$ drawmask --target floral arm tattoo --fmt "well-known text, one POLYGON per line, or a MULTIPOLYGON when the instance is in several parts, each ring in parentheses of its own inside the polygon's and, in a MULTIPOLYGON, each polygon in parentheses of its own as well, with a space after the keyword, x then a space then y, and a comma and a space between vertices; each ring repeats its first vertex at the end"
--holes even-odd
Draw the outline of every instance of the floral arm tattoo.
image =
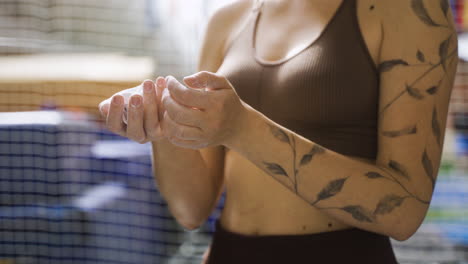
MULTIPOLYGON (((408 200, 411 199, 423 205, 429 205, 431 197, 424 197, 407 187, 407 183, 412 181, 411 175, 404 163, 396 159, 389 158, 387 166, 375 166, 375 170, 370 170, 360 175, 343 175, 324 184, 315 195, 301 193, 301 172, 304 167, 313 165, 315 160, 326 154, 329 150, 318 144, 313 144, 309 150, 301 153, 298 149, 298 136, 291 132, 278 126, 268 123, 270 134, 279 142, 289 145, 292 156, 290 160, 291 164, 282 164, 272 161, 262 161, 262 169, 283 183, 288 182, 287 186, 311 205, 323 210, 339 210, 346 213, 354 219, 360 222, 373 223, 378 222, 379 217, 389 214, 408 200), (386 194, 379 198, 372 208, 354 203, 347 204, 340 206, 321 206, 321 202, 337 196, 344 190, 352 177, 363 177, 371 181, 386 181, 394 183, 402 191, 398 194, 392 193, 386 194)), ((453 75, 453 70, 457 62, 456 33, 449 25, 449 8, 447 0, 440 0, 440 9, 445 14, 446 23, 435 22, 431 17, 422 0, 411 0, 409 3, 414 14, 420 22, 429 27, 447 31, 446 36, 438 45, 438 59, 434 62, 429 61, 424 50, 417 49, 413 59, 395 58, 381 62, 377 69, 382 76, 399 68, 423 67, 428 68, 419 75, 415 75, 414 79, 403 85, 400 92, 380 108, 379 117, 383 118, 392 107, 396 107, 397 103, 405 97, 413 100, 415 104, 429 100, 439 94, 442 87, 450 87, 453 75), (421 88, 420 83, 435 71, 442 71, 443 75, 431 85, 421 88)), ((431 138, 426 139, 426 147, 420 152, 419 165, 434 188, 437 175, 437 167, 428 153, 427 145, 429 139, 436 143, 438 150, 442 151, 443 137, 443 128, 439 120, 441 111, 437 108, 434 98, 431 112, 426 114, 431 116, 426 119, 422 119, 417 123, 402 128, 386 129, 381 132, 381 136, 391 139, 418 136, 421 130, 419 126, 424 125, 431 128, 431 138)))

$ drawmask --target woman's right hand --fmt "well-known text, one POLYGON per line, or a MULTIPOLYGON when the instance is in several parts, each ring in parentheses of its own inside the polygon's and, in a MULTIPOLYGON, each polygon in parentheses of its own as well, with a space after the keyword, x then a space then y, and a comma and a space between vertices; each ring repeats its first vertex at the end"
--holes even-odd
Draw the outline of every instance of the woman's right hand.
POLYGON ((166 87, 166 83, 164 77, 158 77, 155 84, 152 80, 147 80, 142 83, 143 89, 142 95, 136 93, 130 97, 127 113, 127 124, 125 124, 122 117, 124 113, 124 97, 118 93, 103 101, 99 105, 99 109, 103 118, 106 118, 106 125, 109 130, 119 135, 123 136, 140 143, 145 143, 151 141, 158 141, 164 138, 160 124, 164 111, 161 99, 163 91, 166 87))

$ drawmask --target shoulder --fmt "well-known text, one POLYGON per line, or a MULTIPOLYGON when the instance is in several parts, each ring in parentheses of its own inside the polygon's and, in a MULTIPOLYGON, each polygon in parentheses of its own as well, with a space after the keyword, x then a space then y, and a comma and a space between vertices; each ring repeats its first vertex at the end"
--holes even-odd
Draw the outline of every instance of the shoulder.
POLYGON ((452 13, 449 5, 448 0, 386 0, 380 2, 381 6, 380 13, 383 33, 382 50, 383 56, 388 55, 400 54, 409 56, 413 54, 415 48, 428 51, 431 54, 437 55, 440 46, 448 39, 451 46, 456 46, 456 31, 452 13))
POLYGON ((423 34, 431 29, 435 29, 452 28, 454 25, 453 18, 448 0, 385 0, 379 2, 380 7, 378 12, 384 26, 389 29, 397 30, 402 33, 412 31, 416 34, 421 33, 423 34), (420 32, 414 32, 415 29, 420 29, 420 32))
POLYGON ((220 7, 216 10, 210 18, 208 26, 213 27, 234 26, 237 22, 238 23, 241 17, 252 10, 255 2, 254 0, 237 0, 220 7))
POLYGON ((203 70, 216 71, 212 68, 217 68, 222 60, 223 55, 226 47, 236 33, 244 24, 254 5, 255 0, 238 0, 223 6, 216 10, 209 20, 205 31, 205 35, 202 46, 199 69, 203 70), (206 68, 205 64, 210 64, 210 66, 206 68))

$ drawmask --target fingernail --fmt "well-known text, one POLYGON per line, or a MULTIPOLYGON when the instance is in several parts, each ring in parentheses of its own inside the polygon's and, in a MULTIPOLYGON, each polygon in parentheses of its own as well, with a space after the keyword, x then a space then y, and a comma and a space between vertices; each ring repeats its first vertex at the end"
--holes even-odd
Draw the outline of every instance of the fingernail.
POLYGON ((200 84, 197 79, 193 76, 189 76, 183 79, 185 80, 183 81, 188 82, 189 85, 196 87, 200 86, 200 84))
POLYGON ((139 107, 141 104, 141 98, 139 96, 135 96, 133 97, 132 97, 131 101, 131 105, 134 107, 139 107))
POLYGON ((196 87, 201 87, 204 85, 197 79, 199 78, 195 78, 194 77, 193 82, 196 87))
POLYGON ((144 85, 144 91, 145 93, 149 93, 153 92, 154 88, 153 90, 153 87, 150 82, 145 82, 144 85))
POLYGON ((120 96, 114 96, 112 99, 112 103, 116 105, 120 105, 123 104, 123 98, 120 96))
POLYGON ((160 78, 158 79, 157 80, 157 85, 159 88, 163 88, 164 84, 164 79, 160 78))

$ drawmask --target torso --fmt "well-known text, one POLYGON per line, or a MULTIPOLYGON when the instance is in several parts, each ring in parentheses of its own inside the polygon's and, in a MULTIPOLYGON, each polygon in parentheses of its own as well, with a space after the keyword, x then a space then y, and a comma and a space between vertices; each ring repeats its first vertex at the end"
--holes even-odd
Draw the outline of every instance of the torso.
MULTIPOLYGON (((304 234, 317 233, 349 228, 350 227, 330 217, 307 203, 287 189, 252 163, 237 153, 226 148, 224 174, 227 194, 224 208, 221 218, 221 222, 225 228, 237 233, 262 235, 271 234, 304 234)), ((348 0, 318 1, 315 7, 301 7, 302 12, 295 11, 292 2, 289 9, 279 9, 275 2, 267 1, 263 6, 262 20, 258 23, 256 38, 256 56, 265 61, 278 61, 296 54, 316 39, 334 14, 341 2, 348 0), (286 41, 282 36, 289 36, 286 41), (272 27, 276 30, 268 30, 272 27)), ((381 38, 381 31, 380 22, 371 7, 375 0, 359 0, 357 6, 357 14, 364 41, 375 64, 377 64, 381 38)), ((232 40, 238 32, 242 30, 244 23, 239 23, 238 28, 232 31, 232 40)), ((359 160, 374 163, 374 160, 357 157, 351 157, 359 160)), ((228 37, 227 44, 231 41, 228 37)))

